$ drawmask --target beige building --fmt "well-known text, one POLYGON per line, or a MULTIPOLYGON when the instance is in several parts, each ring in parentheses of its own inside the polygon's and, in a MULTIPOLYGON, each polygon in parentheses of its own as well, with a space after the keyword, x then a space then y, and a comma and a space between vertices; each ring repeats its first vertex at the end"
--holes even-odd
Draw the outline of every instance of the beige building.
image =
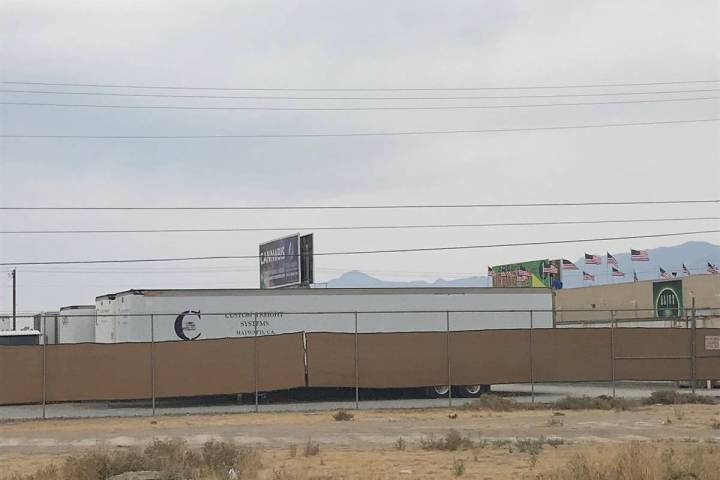
POLYGON ((687 276, 670 280, 644 281, 556 290, 554 299, 556 312, 555 321, 557 326, 582 324, 607 325, 613 315, 623 326, 665 326, 684 325, 688 316, 692 313, 693 299, 699 327, 720 327, 720 275, 703 274, 687 276), (652 322, 632 322, 632 319, 658 319, 652 322))

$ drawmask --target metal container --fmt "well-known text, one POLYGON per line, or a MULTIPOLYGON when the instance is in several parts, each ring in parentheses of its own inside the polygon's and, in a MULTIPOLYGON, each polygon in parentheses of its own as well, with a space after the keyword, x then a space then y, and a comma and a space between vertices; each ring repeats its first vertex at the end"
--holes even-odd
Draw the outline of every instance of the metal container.
POLYGON ((354 312, 358 312, 358 332, 446 331, 447 327, 446 311, 451 311, 450 330, 464 330, 530 328, 528 310, 535 310, 533 321, 536 328, 553 327, 551 290, 541 288, 465 288, 309 289, 293 288, 273 290, 246 289, 194 290, 132 290, 96 297, 97 316, 96 341, 103 343, 150 341, 151 313, 154 318, 154 340, 159 341, 236 337, 301 332, 355 332, 354 312))
POLYGON ((70 306, 62 307, 59 312, 57 325, 56 336, 57 343, 76 343, 95 342, 95 330, 96 310, 94 305, 82 305, 78 306, 70 306))

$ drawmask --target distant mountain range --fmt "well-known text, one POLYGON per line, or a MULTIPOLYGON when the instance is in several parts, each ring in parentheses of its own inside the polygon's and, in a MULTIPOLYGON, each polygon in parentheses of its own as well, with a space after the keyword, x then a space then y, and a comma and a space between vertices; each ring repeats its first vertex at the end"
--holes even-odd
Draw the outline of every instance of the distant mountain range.
MULTIPOLYGON (((631 262, 629 252, 610 252, 617 260, 621 271, 625 273, 625 277, 615 277, 610 281, 616 283, 633 281, 633 269, 641 280, 659 279, 659 266, 670 272, 676 272, 678 276, 682 276, 682 264, 684 263, 692 273, 706 273, 707 261, 720 266, 720 246, 706 242, 692 241, 674 246, 648 249, 650 262, 631 262)), ((350 271, 327 282, 327 288, 357 288, 438 287, 489 287, 489 280, 487 276, 474 276, 452 280, 438 279, 432 282, 422 280, 416 281, 389 281, 380 279, 359 271, 350 271)), ((603 265, 584 265, 584 257, 574 261, 579 271, 564 271, 563 281, 565 289, 584 286, 588 283, 582 280, 582 269, 596 276, 595 284, 603 284, 608 282, 605 251, 587 251, 590 253, 602 256, 603 265)))

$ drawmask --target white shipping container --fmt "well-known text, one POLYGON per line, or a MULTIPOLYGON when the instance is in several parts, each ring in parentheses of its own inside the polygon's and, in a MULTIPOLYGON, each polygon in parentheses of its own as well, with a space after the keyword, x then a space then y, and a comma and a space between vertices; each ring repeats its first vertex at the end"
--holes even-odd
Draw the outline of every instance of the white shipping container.
POLYGON ((530 327, 529 310, 534 310, 533 325, 536 329, 553 327, 551 290, 538 288, 403 288, 379 289, 297 289, 272 290, 246 289, 194 290, 133 290, 97 297, 96 302, 98 316, 94 340, 103 343, 151 341, 151 313, 153 318, 155 341, 186 340, 267 335, 296 332, 355 332, 355 312, 357 312, 358 332, 446 331, 448 321, 452 330, 513 329, 530 327))
MULTIPOLYGON (((56 330, 56 338, 58 344, 96 342, 95 328, 96 316, 96 309, 94 305, 85 305, 83 306, 70 306, 62 307, 59 312, 56 330)), ((50 330, 48 325, 48 331, 50 330)))
POLYGON ((44 344, 46 338, 48 344, 58 344, 58 336, 59 312, 55 311, 45 311, 47 312, 42 312, 34 316, 34 328, 41 332, 40 344, 44 344))

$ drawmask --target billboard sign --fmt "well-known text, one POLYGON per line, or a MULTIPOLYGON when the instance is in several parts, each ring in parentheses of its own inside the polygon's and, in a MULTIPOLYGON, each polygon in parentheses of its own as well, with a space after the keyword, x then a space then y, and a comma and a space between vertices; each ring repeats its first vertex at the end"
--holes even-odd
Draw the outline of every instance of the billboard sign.
POLYGON ((682 315, 683 308, 682 280, 675 280, 673 281, 653 282, 653 302, 656 316, 660 318, 665 317, 678 317, 682 315))
POLYGON ((553 260, 543 259, 496 266, 491 267, 492 273, 492 286, 500 288, 553 288, 557 289, 562 288, 561 275, 562 260, 553 260))
POLYGON ((260 283, 260 289, 277 288, 301 284, 300 251, 300 236, 296 234, 268 242, 260 245, 259 249, 260 283))
POLYGON ((313 234, 309 234, 299 237, 301 260, 301 285, 309 285, 314 283, 313 238, 313 234))

